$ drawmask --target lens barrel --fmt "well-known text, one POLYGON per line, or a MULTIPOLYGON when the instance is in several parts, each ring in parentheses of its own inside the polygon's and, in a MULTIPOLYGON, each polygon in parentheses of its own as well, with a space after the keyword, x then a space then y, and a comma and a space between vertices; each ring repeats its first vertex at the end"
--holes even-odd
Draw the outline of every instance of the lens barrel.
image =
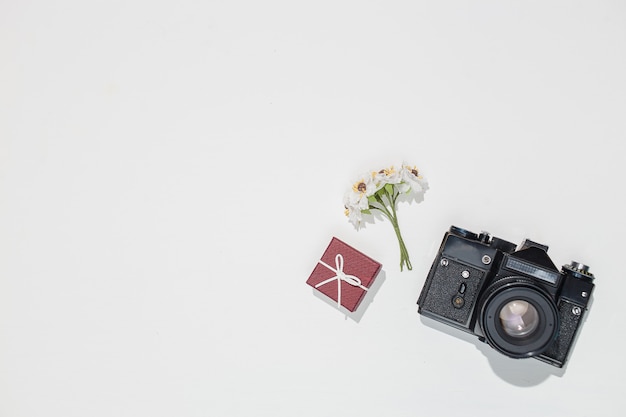
POLYGON ((480 324, 486 339, 493 348, 510 357, 517 358, 531 357, 541 354, 553 344, 558 334, 559 328, 559 316, 555 303, 547 293, 531 281, 521 277, 512 277, 494 282, 486 291, 481 310, 480 324))

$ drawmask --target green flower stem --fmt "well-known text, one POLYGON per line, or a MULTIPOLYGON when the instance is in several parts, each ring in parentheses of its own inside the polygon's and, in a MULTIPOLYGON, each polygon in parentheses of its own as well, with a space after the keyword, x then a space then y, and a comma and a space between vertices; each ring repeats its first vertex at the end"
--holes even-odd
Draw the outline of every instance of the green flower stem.
POLYGON ((408 252, 400 231, 395 208, 395 204, 398 194, 396 193, 392 194, 385 190, 385 194, 390 204, 391 212, 387 207, 381 195, 375 194, 376 202, 381 206, 372 206, 372 208, 377 209, 390 220, 394 228, 400 247, 400 266, 401 272, 406 264, 407 270, 412 270, 412 265, 410 261, 408 252))
POLYGON ((398 193, 394 193, 392 196, 385 188, 385 191, 389 200, 391 204, 390 204, 393 214, 394 218, 398 219, 397 218, 396 209, 395 210, 396 199, 398 195, 398 193))
POLYGON ((387 206, 381 196, 377 194, 375 194, 376 201, 380 204, 380 207, 374 207, 376 208, 384 214, 387 218, 391 220, 393 216, 392 215, 387 208, 387 206))
POLYGON ((404 266, 405 264, 408 270, 412 270, 412 265, 410 261, 408 251, 405 244, 400 231, 398 223, 397 218, 391 220, 399 243, 401 256, 400 263, 400 268, 402 272, 404 266))

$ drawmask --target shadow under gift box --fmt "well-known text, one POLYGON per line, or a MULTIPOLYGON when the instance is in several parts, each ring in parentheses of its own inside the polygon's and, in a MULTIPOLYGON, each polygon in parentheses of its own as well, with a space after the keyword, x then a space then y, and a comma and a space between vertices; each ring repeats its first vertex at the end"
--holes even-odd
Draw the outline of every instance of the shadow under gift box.
POLYGON ((353 313, 364 299, 366 293, 371 287, 382 267, 381 264, 333 236, 329 245, 316 265, 306 283, 336 302, 338 306, 342 306, 353 313))

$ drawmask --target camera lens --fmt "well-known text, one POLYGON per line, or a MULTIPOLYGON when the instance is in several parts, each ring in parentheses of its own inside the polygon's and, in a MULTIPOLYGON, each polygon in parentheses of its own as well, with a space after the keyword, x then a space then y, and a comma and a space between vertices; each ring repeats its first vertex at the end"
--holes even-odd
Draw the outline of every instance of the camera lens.
POLYGON ((521 277, 512 277, 494 282, 485 292, 485 296, 481 301, 481 308, 480 325, 487 340, 492 347, 509 357, 520 358, 535 356, 540 354, 547 350, 555 341, 559 330, 559 318, 555 304, 551 297, 532 281, 521 277))
POLYGON ((504 305, 499 314, 502 328, 505 332, 507 334, 513 337, 524 337, 530 334, 538 327, 539 321, 539 314, 534 306, 527 301, 521 300, 513 300, 504 305))

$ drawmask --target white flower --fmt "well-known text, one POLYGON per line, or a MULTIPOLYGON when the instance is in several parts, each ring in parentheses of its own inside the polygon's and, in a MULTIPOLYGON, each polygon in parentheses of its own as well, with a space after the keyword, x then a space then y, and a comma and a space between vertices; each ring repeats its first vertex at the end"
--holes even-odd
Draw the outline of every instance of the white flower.
POLYGON ((382 169, 377 172, 372 172, 372 177, 375 182, 378 186, 378 190, 386 184, 398 184, 402 182, 401 172, 397 171, 392 165, 391 167, 382 169))
POLYGON ((345 194, 344 201, 345 213, 351 223, 358 229, 364 225, 362 212, 369 209, 369 202, 368 197, 374 194, 379 188, 370 175, 363 175, 353 182, 351 189, 345 194))
POLYGON ((401 174, 403 185, 404 190, 399 190, 402 192, 410 192, 415 199, 418 200, 421 194, 428 190, 428 183, 426 179, 421 175, 415 166, 410 166, 403 163, 401 171, 401 174), (410 188, 406 188, 407 184, 410 188))
POLYGON ((362 211, 369 209, 369 203, 366 193, 356 192, 349 190, 344 197, 345 215, 348 217, 350 222, 358 229, 362 226, 363 219, 363 215, 362 211))
POLYGON ((348 208, 352 208, 362 210, 368 209, 369 202, 367 196, 363 193, 348 191, 344 197, 344 205, 348 208))
POLYGON ((352 188, 352 192, 360 197, 368 197, 372 195, 378 191, 382 185, 378 184, 373 176, 367 175, 361 175, 357 180, 353 182, 352 188))
POLYGON ((349 220, 354 226, 357 230, 363 225, 363 216, 362 211, 358 207, 346 205, 345 208, 345 213, 349 220))

